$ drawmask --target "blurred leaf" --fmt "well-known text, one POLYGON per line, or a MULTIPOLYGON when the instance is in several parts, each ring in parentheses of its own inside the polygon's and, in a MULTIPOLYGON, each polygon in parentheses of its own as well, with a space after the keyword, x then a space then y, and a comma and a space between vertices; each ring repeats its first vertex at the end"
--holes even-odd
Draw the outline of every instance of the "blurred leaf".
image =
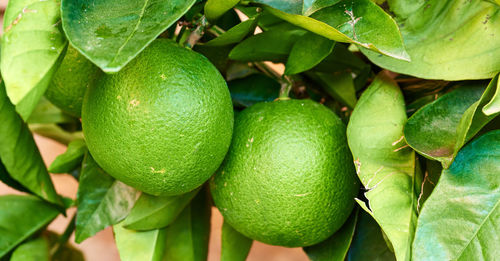
POLYGON ((306 74, 311 77, 321 85, 325 91, 335 99, 345 105, 352 109, 353 109, 357 101, 356 92, 354 84, 351 73, 347 72, 331 73, 330 74, 317 72, 319 73, 313 72, 306 74))
POLYGON ((339 260, 345 260, 347 254, 353 238, 358 217, 359 208, 356 208, 351 214, 348 219, 341 228, 330 237, 324 241, 318 244, 304 248, 304 250, 311 261, 325 261, 330 260, 334 261, 339 260))
POLYGON ((139 198, 129 214, 123 223, 124 228, 136 230, 149 230, 163 228, 171 224, 199 191, 199 189, 194 189, 196 190, 177 196, 154 196, 143 193, 139 198))
POLYGON ((333 5, 318 10, 308 17, 298 14, 296 8, 289 8, 294 5, 288 5, 288 2, 282 2, 285 6, 281 7, 273 4, 282 1, 265 1, 256 1, 274 5, 275 8, 264 5, 264 8, 274 15, 288 22, 334 41, 352 43, 401 60, 408 61, 410 58, 406 52, 399 29, 395 21, 377 5, 369 0, 359 0, 355 1, 343 0, 333 5))
POLYGON ((460 148, 475 135, 490 121, 500 113, 498 112, 489 116, 484 115, 481 108, 491 100, 497 87, 498 77, 497 75, 490 83, 485 91, 482 83, 471 83, 458 88, 423 107, 412 116, 408 121, 405 127, 405 137, 409 145, 421 154, 431 159, 437 160, 441 162, 445 168, 449 167, 460 148))
POLYGON ((10 176, 10 175, 5 168, 5 167, 1 161, 0 162, 0 181, 9 186, 10 187, 23 192, 28 192, 29 194, 29 190, 17 181, 10 176))
POLYGON ((203 261, 207 259, 210 228, 211 205, 208 199, 207 191, 204 187, 194 198, 191 202, 171 225, 166 228, 167 236, 165 254, 162 261, 203 261))
POLYGON ((193 50, 202 54, 223 74, 228 66, 228 56, 233 46, 232 45, 222 46, 210 46, 198 44, 193 47, 193 50))
POLYGON ((289 24, 281 24, 280 26, 274 27, 268 31, 254 35, 244 40, 233 48, 228 58, 239 61, 267 61, 280 62, 286 60, 294 44, 305 32, 305 31, 289 24))
POLYGON ((161 261, 164 253, 165 247, 166 233, 165 229, 156 229, 148 231, 136 231, 127 229, 122 226, 123 222, 113 226, 113 229, 115 237, 115 241, 117 246, 121 261, 161 261))
POLYGON ((245 261, 251 248, 253 241, 252 239, 246 237, 238 232, 233 228, 226 222, 224 222, 222 227, 221 246, 221 261, 245 261))
POLYGON ((39 101, 36 107, 32 113, 27 121, 28 124, 39 123, 39 124, 62 123, 70 123, 75 122, 75 118, 74 118, 63 112, 44 97, 42 96, 39 101))
POLYGON ((232 62, 228 67, 226 73, 226 81, 232 81, 232 80, 244 78, 250 75, 259 73, 259 71, 253 67, 249 66, 249 64, 248 63, 238 62, 232 62))
POLYGON ((248 35, 254 32, 256 25, 257 27, 258 16, 252 17, 247 20, 242 22, 216 38, 206 43, 205 45, 210 46, 216 46, 227 45, 231 44, 238 43, 244 39, 248 35))
POLYGON ((81 139, 77 139, 69 143, 67 149, 64 153, 57 156, 50 166, 48 170, 52 173, 69 173, 76 169, 81 165, 84 155, 87 151, 87 149, 85 141, 81 139))
POLYGON ((460 80, 492 78, 500 69, 500 51, 497 40, 500 34, 500 14, 496 5, 483 0, 433 0, 425 1, 393 0, 389 2, 391 9, 396 12, 407 51, 412 58, 411 62, 402 61, 389 57, 381 56, 377 53, 362 49, 363 53, 374 63, 389 70, 400 73, 428 79, 460 80))
POLYGON ((33 132, 39 135, 49 138, 66 145, 72 141, 78 139, 84 139, 82 131, 73 132, 69 132, 63 129, 59 125, 53 124, 29 124, 29 129, 33 132))
POLYGON ((499 251, 498 245, 499 239, 498 233, 500 226, 500 171, 500 129, 488 133, 476 139, 462 149, 449 169, 444 170, 436 187, 424 206, 421 213, 416 231, 413 249, 419 250, 413 252, 413 260, 428 260, 432 259, 441 260, 494 260, 498 257, 499 251))
POLYGON ((64 50, 67 44, 64 34, 60 25, 60 0, 49 0, 45 1, 33 0, 18 0, 16 1, 9 1, 4 18, 0 69, 5 82, 8 96, 23 119, 27 120, 45 91, 62 58, 61 54, 64 50))
POLYGON ((60 212, 50 204, 33 196, 8 195, 0 196, 0 258, 6 254, 23 241, 51 222, 60 212))
POLYGON ((393 252, 388 247, 384 239, 382 231, 375 220, 367 213, 363 211, 360 211, 357 222, 355 232, 346 260, 349 261, 364 261, 368 260, 373 261, 395 261, 396 259, 393 252))
POLYGON ((75 237, 75 241, 79 243, 92 236, 108 226, 116 224, 125 218, 132 208, 138 196, 138 191, 116 180, 103 171, 97 164, 89 153, 86 153, 83 163, 77 195, 77 209, 75 237))
POLYGON ((51 179, 30 131, 27 126, 16 112, 14 107, 10 102, 7 96, 3 83, 0 83, 0 157, 2 162, 10 176, 25 187, 30 191, 40 197, 52 203, 62 206, 62 202, 55 190, 51 179))
POLYGON ((62 12, 62 24, 65 32, 72 45, 104 71, 109 73, 117 72, 123 67, 186 12, 197 1, 193 0, 167 0, 151 1, 145 0, 141 1, 131 0, 63 0, 61 8, 62 12))
POLYGON ((292 48, 286 64, 285 74, 287 75, 296 74, 308 70, 312 68, 318 64, 332 52, 335 42, 314 33, 308 32, 299 38, 292 48))
POLYGON ((253 74, 241 79, 232 80, 228 82, 229 91, 230 91, 234 106, 242 108, 248 107, 258 102, 267 101, 272 101, 279 97, 280 85, 278 82, 263 74, 253 74))
POLYGON ((396 255, 398 260, 409 260, 411 253, 411 245, 417 220, 416 209, 417 202, 415 164, 415 152, 404 142, 403 127, 407 119, 405 109, 404 98, 397 84, 382 71, 363 93, 354 110, 347 128, 347 134, 349 146, 352 152, 358 175, 366 190, 364 194, 368 201, 367 203, 357 200, 363 209, 372 215, 381 227, 394 247, 396 255))
POLYGON ((239 0, 208 0, 206 4, 204 9, 204 13, 207 19, 212 22, 216 20, 225 13, 230 10, 237 4, 238 4, 239 0))
POLYGON ((368 67, 371 67, 367 64, 357 56, 348 50, 348 49, 345 45, 337 43, 334 47, 332 53, 328 56, 316 66, 311 70, 315 71, 329 73, 342 71, 359 73, 368 67))
POLYGON ((13 251, 10 261, 47 261, 51 260, 49 250, 49 243, 43 236, 38 238, 27 242, 22 244, 13 251))

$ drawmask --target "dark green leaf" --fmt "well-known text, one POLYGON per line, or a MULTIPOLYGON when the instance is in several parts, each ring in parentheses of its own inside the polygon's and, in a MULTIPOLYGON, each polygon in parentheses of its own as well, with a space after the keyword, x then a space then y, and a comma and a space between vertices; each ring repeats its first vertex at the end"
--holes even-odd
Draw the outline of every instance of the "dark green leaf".
POLYGON ((258 16, 249 18, 247 21, 242 22, 229 30, 216 38, 206 43, 205 45, 212 46, 216 46, 227 45, 237 43, 241 41, 248 35, 254 32, 256 25, 257 27, 258 16))
POLYGON ((122 226, 123 222, 113 226, 114 236, 115 234, 115 240, 119 253, 121 261, 161 261, 164 254, 165 247, 166 233, 165 229, 156 229, 148 231, 136 231, 127 229, 122 226))
POLYGON ((129 214, 123 223, 124 228, 136 230, 149 230, 163 228, 171 224, 199 191, 199 189, 177 196, 154 196, 143 193, 139 198, 129 214))
POLYGON ((106 72, 117 72, 130 61, 157 37, 183 15, 197 1, 193 0, 158 0, 154 1, 144 0, 140 1, 132 0, 63 0, 61 8, 62 12, 62 22, 64 30, 72 45, 99 67, 106 72))
POLYGON ((473 141, 462 149, 449 169, 444 170, 434 191, 424 205, 417 226, 413 248, 413 260, 495 260, 499 254, 498 244, 499 240, 498 233, 500 226, 500 161, 500 129, 488 133, 473 141))
POLYGON ((237 4, 238 4, 239 0, 208 0, 206 4, 204 9, 204 13, 207 19, 212 22, 216 20, 225 13, 231 9, 237 4))
POLYGON ((286 64, 285 74, 290 75, 299 73, 308 70, 312 68, 318 64, 332 52, 335 42, 314 33, 308 32, 299 38, 292 48, 286 64))
POLYGON ((16 1, 9 1, 4 18, 1 57, 1 72, 5 82, 8 96, 23 119, 27 120, 45 91, 60 62, 60 56, 67 44, 64 34, 60 25, 60 0, 49 0, 45 1, 31 0, 18 0, 16 1))
POLYGON ((14 189, 25 192, 29 192, 29 190, 10 176, 10 175, 5 168, 5 167, 1 161, 0 162, 0 181, 14 189))
POLYGON ((328 239, 318 244, 304 248, 304 250, 308 256, 311 261, 329 261, 327 260, 335 261, 339 260, 340 261, 345 259, 352 241, 358 217, 358 208, 356 208, 351 214, 349 218, 340 229, 336 232, 328 239))
POLYGON ((485 90, 482 83, 472 83, 468 85, 462 86, 449 93, 444 95, 437 100, 423 107, 412 116, 408 121, 405 127, 405 137, 409 145, 421 154, 429 158, 442 162, 443 166, 446 168, 452 163, 455 156, 462 146, 475 135, 490 121, 499 114, 499 112, 486 116, 482 111, 483 106, 487 104, 494 97, 495 89, 497 88, 498 76, 493 79, 485 90))
POLYGON ((347 128, 347 134, 349 146, 352 152, 358 175, 366 190, 365 195, 368 201, 367 203, 357 200, 364 210, 370 213, 379 224, 394 247, 398 260, 409 260, 412 241, 417 218, 416 212, 417 198, 417 192, 415 191, 417 175, 415 169, 415 153, 405 142, 403 135, 403 126, 407 120, 403 95, 395 82, 382 72, 363 93, 354 110, 347 128))
POLYGON ((381 56, 377 53, 366 50, 362 50, 365 55, 376 64, 382 67, 396 72, 429 79, 459 80, 492 78, 500 69, 500 50, 498 46, 498 38, 500 34, 500 13, 497 5, 483 0, 435 0, 423 1, 393 0, 389 1, 392 10, 396 11, 400 18, 398 19, 406 48, 412 60, 411 62, 402 61, 388 57, 381 56))
POLYGON ((11 257, 10 261, 47 261, 51 260, 49 250, 49 242, 45 238, 41 237, 34 240, 29 241, 23 244, 16 248, 11 257))
POLYGON ((52 203, 57 204, 62 206, 62 202, 55 190, 51 179, 30 131, 19 115, 16 113, 15 108, 10 102, 6 94, 3 82, 0 86, 0 157, 3 164, 12 178, 38 196, 52 203))
POLYGON ((355 87, 351 73, 347 72, 329 73, 331 74, 317 72, 319 73, 312 72, 307 74, 321 85, 325 91, 335 99, 345 105, 352 109, 356 104, 357 100, 355 87))
POLYGON ((251 248, 253 241, 252 239, 246 237, 238 232, 233 228, 226 222, 224 222, 222 227, 221 250, 221 261, 245 261, 251 248))
POLYGON ((252 2, 256 2, 268 5, 274 8, 290 14, 298 14, 308 16, 318 10, 322 8, 330 6, 340 2, 340 0, 314 0, 310 1, 298 0, 291 1, 273 0, 255 0, 252 2))
POLYGON ((331 54, 328 56, 321 62, 313 68, 313 71, 323 72, 327 73, 338 72, 353 72, 358 74, 368 67, 371 67, 367 64, 357 56, 348 50, 347 47, 342 44, 335 44, 334 48, 331 54))
POLYGON ((62 123, 74 123, 76 119, 63 112, 44 97, 42 96, 39 101, 38 104, 32 113, 27 121, 28 124, 41 124, 62 123))
POLYGON ((95 234, 108 226, 116 224, 125 218, 132 208, 138 196, 138 191, 116 180, 103 171, 97 164, 88 152, 84 158, 77 195, 77 215, 76 222, 75 241, 79 243, 95 234))
POLYGON ((242 108, 248 107, 258 102, 267 101, 272 101, 279 97, 280 84, 276 81, 262 74, 253 74, 244 78, 233 80, 228 82, 228 86, 230 91, 234 106, 242 108))
POLYGON ((57 158, 53 161, 48 170, 52 173, 69 173, 81 166, 82 161, 85 153, 86 153, 87 149, 85 141, 81 139, 77 139, 69 143, 66 152, 56 157, 57 158))
POLYGON ((58 210, 48 203, 41 200, 33 196, 6 195, 0 197, 0 257, 4 256, 4 255, 26 239, 48 224, 59 214, 58 210))
POLYGON ((361 211, 359 214, 354 236, 347 257, 346 261, 395 261, 396 259, 393 252, 388 247, 385 241, 381 230, 377 223, 368 213, 361 211))
POLYGON ((210 227, 211 206, 208 197, 206 189, 202 189, 198 194, 171 225, 166 228, 167 232, 167 236, 165 254, 162 261, 203 261, 207 259, 210 227))
POLYGON ((222 73, 224 74, 225 71, 228 66, 228 56, 233 46, 232 45, 222 46, 210 46, 198 44, 193 47, 193 50, 202 54, 207 58, 208 58, 211 63, 222 73))

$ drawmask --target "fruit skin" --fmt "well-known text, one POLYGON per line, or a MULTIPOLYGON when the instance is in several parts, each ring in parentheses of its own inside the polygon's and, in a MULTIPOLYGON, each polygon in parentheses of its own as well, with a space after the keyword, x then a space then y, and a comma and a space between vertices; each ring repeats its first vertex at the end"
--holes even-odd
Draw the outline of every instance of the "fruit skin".
POLYGON ((122 182, 152 195, 175 195, 185 193, 194 189, 206 181, 216 170, 223 160, 230 144, 233 126, 233 112, 230 95, 225 81, 215 67, 203 56, 166 39, 160 39, 155 41, 117 74, 103 76, 97 85, 89 88, 84 99, 82 111, 82 128, 90 152, 100 166, 111 175, 122 182))
POLYGON ((351 155, 347 146, 346 127, 334 113, 322 105, 310 100, 287 100, 256 104, 242 111, 236 119, 232 144, 224 162, 211 180, 211 189, 214 201, 226 221, 238 231, 250 238, 270 244, 295 247, 312 245, 324 240, 338 230, 351 213, 359 187, 359 182, 355 174, 351 155))
POLYGON ((69 45, 64 58, 52 79, 51 83, 48 87, 45 93, 45 97, 52 103, 65 112, 73 116, 80 118, 81 114, 81 109, 84 95, 88 87, 94 85, 97 79, 103 73, 100 69, 82 55, 73 47, 69 45))

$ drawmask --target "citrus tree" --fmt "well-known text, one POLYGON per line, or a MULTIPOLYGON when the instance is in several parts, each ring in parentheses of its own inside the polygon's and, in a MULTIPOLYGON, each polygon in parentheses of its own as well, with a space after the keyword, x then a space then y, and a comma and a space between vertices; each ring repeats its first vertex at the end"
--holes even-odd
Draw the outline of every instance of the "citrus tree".
POLYGON ((221 260, 245 260, 254 240, 287 247, 302 247, 311 260, 496 260, 500 255, 500 117, 500 15, 499 0, 307 0, 202 0, 10 0, 5 13, 1 43, 0 130, 0 181, 25 194, 0 196, 0 260, 83 260, 83 255, 67 241, 73 233, 78 244, 111 225, 121 260, 207 260, 212 205, 223 215, 221 260), (32 133, 45 136, 67 145, 67 151, 45 167, 32 133), (49 173, 70 173, 79 183, 76 199, 63 197, 55 190, 49 173), (73 206, 78 210, 62 235, 46 230, 47 224, 73 206))

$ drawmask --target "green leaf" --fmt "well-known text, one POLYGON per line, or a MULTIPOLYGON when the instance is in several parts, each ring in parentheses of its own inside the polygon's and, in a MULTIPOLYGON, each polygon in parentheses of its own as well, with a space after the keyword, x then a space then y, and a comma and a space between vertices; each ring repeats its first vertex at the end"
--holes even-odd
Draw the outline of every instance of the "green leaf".
POLYGON ((332 52, 335 42, 314 33, 308 32, 299 38, 292 48, 286 64, 285 73, 287 75, 296 74, 308 70, 312 68, 318 64, 332 52))
POLYGON ((84 158, 77 195, 77 207, 78 205, 76 220, 75 241, 79 243, 95 234, 108 226, 116 224, 125 218, 132 208, 138 196, 138 191, 111 177, 100 168, 88 152, 84 158))
POLYGON ((144 230, 149 230, 163 228, 171 224, 199 191, 199 189, 196 189, 188 193, 176 196, 154 196, 143 193, 142 194, 137 201, 129 214, 123 223, 124 228, 143 231, 144 230))
POLYGON ((209 46, 200 44, 196 44, 193 48, 193 50, 200 53, 206 57, 221 73, 225 73, 227 66, 228 68, 228 56, 233 46, 232 45, 220 46, 209 46))
POLYGON ((395 261, 396 259, 393 252, 388 247, 384 239, 382 231, 376 222, 368 213, 361 211, 359 214, 354 236, 347 256, 347 261, 364 261, 368 260, 373 261, 395 261))
POLYGON ((329 73, 316 73, 313 72, 306 74, 311 77, 322 86, 325 91, 335 99, 345 105, 352 109, 356 105, 357 99, 356 95, 356 91, 351 73, 347 72, 329 73))
POLYGON ((48 224, 59 214, 58 210, 48 203, 41 200, 33 196, 6 195, 0 197, 0 258, 26 239, 48 224))
POLYGON ((29 193, 29 190, 25 187, 10 176, 10 175, 5 168, 5 167, 1 161, 0 162, 0 181, 12 188, 13 188, 20 191, 27 192, 29 193))
POLYGON ((244 236, 233 228, 226 222, 224 222, 222 227, 221 248, 221 261, 245 261, 252 246, 253 240, 244 236))
POLYGON ((39 101, 36 107, 30 116, 27 121, 28 124, 41 124, 62 123, 72 123, 76 122, 75 118, 74 118, 63 112, 44 97, 42 96, 39 101))
POLYGON ((489 122, 500 113, 497 112, 488 116, 482 113, 482 109, 493 97, 498 84, 498 75, 490 83, 485 91, 482 83, 471 83, 460 87, 444 95, 435 101, 423 107, 419 110, 410 118, 405 126, 405 137, 409 145, 418 152, 426 157, 442 162, 443 166, 447 169, 452 162, 457 153, 463 145, 475 135, 489 122))
POLYGON ((210 228, 211 205, 210 204, 206 189, 202 189, 197 195, 172 224, 166 228, 167 236, 165 254, 162 261, 203 261, 207 259, 210 228))
POLYGON ((87 149, 85 141, 81 139, 77 139, 69 143, 66 151, 62 154, 57 156, 50 166, 48 170, 52 173, 69 173, 76 169, 81 165, 84 155, 87 151, 87 149))
POLYGON ((500 51, 497 40, 500 33, 500 15, 497 5, 483 0, 436 0, 422 1, 395 0, 389 1, 391 8, 400 15, 398 19, 406 48, 413 61, 409 62, 397 60, 390 57, 381 56, 377 53, 366 50, 361 50, 371 61, 380 66, 395 72, 411 75, 422 78, 452 80, 481 79, 492 78, 500 69, 500 51))
POLYGON ((110 73, 119 71, 158 36, 189 10, 196 0, 158 0, 154 1, 146 0, 139 1, 133 0, 63 0, 61 8, 62 12, 62 25, 71 44, 90 60, 106 72, 110 73))
POLYGON ((248 35, 253 33, 257 25, 258 16, 249 18, 248 20, 242 22, 216 38, 206 43, 205 45, 210 46, 218 46, 227 45, 231 44, 238 43, 244 39, 248 35))
POLYGON ((494 130, 476 139, 462 149, 449 169, 444 170, 436 187, 424 206, 418 221, 413 248, 417 250, 413 252, 413 260, 428 260, 432 259, 441 260, 495 260, 498 256, 498 233, 500 226, 500 168, 500 130, 494 130))
POLYGON ((204 13, 207 19, 212 22, 216 20, 220 17, 225 13, 231 9, 237 4, 238 4, 239 0, 208 0, 204 8, 204 13))
POLYGON ((499 112, 500 112, 500 82, 498 79, 500 76, 497 75, 497 85, 496 90, 494 95, 488 103, 482 108, 482 112, 487 116, 490 116, 499 112))
POLYGON ((9 1, 4 18, 0 69, 7 89, 7 93, 10 99, 23 119, 27 120, 45 91, 61 60, 60 56, 67 44, 64 34, 60 25, 60 0, 39 1, 35 0, 19 0, 15 1, 9 1))
POLYGON ((280 89, 281 87, 279 83, 273 79, 263 74, 253 74, 244 78, 233 80, 228 82, 229 89, 234 106, 242 108, 248 107, 258 102, 268 101, 272 101, 278 98, 280 89))
POLYGON ((345 260, 347 254, 352 241, 353 236, 355 231, 356 224, 358 217, 358 208, 356 208, 351 214, 349 218, 339 230, 326 240, 315 245, 303 248, 306 253, 311 261, 345 260))
POLYGON ((161 261, 164 253, 165 247, 166 233, 165 229, 156 229, 148 231, 139 231, 129 230, 123 227, 123 222, 113 226, 113 229, 115 237, 115 241, 117 246, 121 261, 161 261))
POLYGON ((73 132, 69 132, 63 129, 57 124, 30 124, 29 129, 33 132, 39 135, 49 138, 66 145, 72 141, 78 139, 84 139, 82 131, 73 132))
POLYGON ((24 243, 15 249, 11 256, 10 261, 47 261, 51 260, 49 250, 49 243, 43 236, 38 238, 24 243))
POLYGON ((286 23, 284 23, 274 27, 268 31, 254 35, 246 39, 234 47, 230 53, 229 58, 234 60, 247 62, 256 61, 267 61, 280 62, 286 60, 294 44, 306 31, 286 23))
POLYGON ((375 79, 369 87, 364 91, 353 112, 347 128, 347 134, 349 146, 352 152, 358 175, 366 190, 365 195, 367 203, 357 200, 364 210, 371 214, 381 227, 394 247, 396 255, 398 260, 409 260, 411 254, 410 250, 417 218, 416 212, 417 196, 415 189, 416 185, 415 162, 415 152, 404 142, 403 127, 407 119, 405 109, 404 98, 397 84, 382 71, 375 79))
POLYGON ((365 48, 408 62, 410 58, 406 52, 399 29, 395 21, 377 5, 369 0, 359 0, 355 1, 343 0, 334 5, 320 9, 314 13, 309 17, 297 14, 296 11, 285 9, 280 10, 268 6, 264 6, 265 9, 274 15, 290 23, 303 28, 331 40, 340 42, 353 43, 365 48))
POLYGON ((16 113, 15 108, 8 99, 3 83, 0 86, 0 157, 3 164, 12 178, 21 184, 33 193, 49 202, 62 206, 62 202, 55 190, 51 179, 30 131, 19 115, 16 113))
POLYGON ((252 1, 268 5, 274 8, 290 14, 298 14, 308 16, 318 10, 335 4, 341 1, 339 0, 314 0, 310 1, 298 0, 291 1, 273 0, 256 0, 252 1))

